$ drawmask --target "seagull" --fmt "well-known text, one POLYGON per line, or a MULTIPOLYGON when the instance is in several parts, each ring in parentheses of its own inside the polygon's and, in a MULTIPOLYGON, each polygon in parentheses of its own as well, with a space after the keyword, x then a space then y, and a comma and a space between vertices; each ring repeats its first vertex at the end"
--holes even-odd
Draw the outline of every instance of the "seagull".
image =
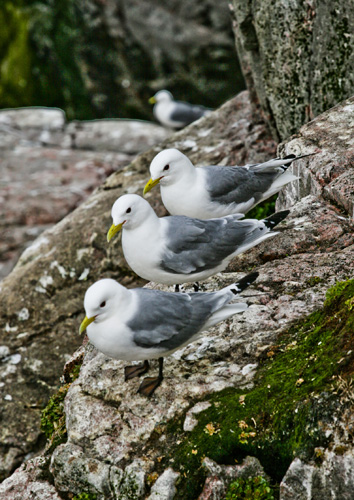
POLYGON ((258 277, 258 272, 253 272, 232 285, 215 292, 193 293, 172 293, 141 288, 128 289, 111 279, 103 279, 96 282, 85 291, 84 306, 86 315, 80 326, 80 335, 86 330, 89 339, 99 351, 112 358, 128 361, 145 360, 142 364, 125 366, 125 380, 140 376, 149 370, 149 359, 159 359, 159 369, 158 376, 144 378, 137 392, 150 397, 163 380, 163 357, 167 356, 197 339, 207 329, 237 313, 243 312, 249 306, 244 302, 232 303, 230 302, 258 277))
POLYGON ((186 102, 179 101, 175 101, 171 93, 166 90, 161 90, 148 100, 150 104, 155 104, 153 111, 155 118, 164 126, 178 129, 186 126, 200 118, 206 114, 210 114, 211 110, 205 107, 198 105, 193 105, 186 102))
POLYGON ((158 154, 151 163, 150 168, 151 177, 144 189, 144 195, 160 182, 162 202, 171 215, 183 215, 203 219, 208 219, 238 213, 246 213, 259 203, 280 191, 281 187, 299 178, 286 170, 292 162, 310 155, 295 156, 290 154, 284 158, 275 158, 264 163, 241 166, 207 166, 195 168, 189 159, 177 149, 166 149, 158 154))
POLYGON ((258 244, 264 240, 277 234, 271 230, 289 214, 288 210, 277 213, 261 221, 252 219, 238 220, 244 216, 237 214, 221 218, 206 220, 195 219, 183 216, 170 216, 159 218, 146 200, 135 194, 126 194, 117 199, 113 205, 111 212, 113 223, 108 232, 107 237, 108 243, 118 231, 122 230, 122 248, 126 260, 135 273, 146 280, 168 285, 187 283, 205 279, 225 269, 233 257, 258 244))

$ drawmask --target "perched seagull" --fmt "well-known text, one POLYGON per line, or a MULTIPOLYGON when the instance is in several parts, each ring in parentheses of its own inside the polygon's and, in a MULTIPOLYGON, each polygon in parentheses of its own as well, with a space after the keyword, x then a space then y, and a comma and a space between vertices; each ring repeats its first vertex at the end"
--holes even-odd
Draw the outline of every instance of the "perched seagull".
POLYGON ((237 214, 217 219, 205 220, 194 219, 182 216, 171 216, 159 218, 146 200, 135 194, 127 194, 117 199, 112 208, 111 212, 113 223, 107 234, 108 242, 118 231, 122 230, 122 242, 123 252, 126 260, 135 273, 147 280, 169 285, 186 283, 205 279, 225 269, 232 258, 268 238, 276 234, 272 229, 288 215, 289 211, 283 211, 273 215, 261 221, 252 219, 239 221, 243 216, 237 214))
POLYGON ((152 161, 150 167, 151 178, 144 188, 144 195, 159 183, 163 203, 171 215, 183 215, 203 219, 208 219, 238 213, 245 213, 264 200, 275 194, 285 185, 299 178, 286 170, 292 162, 309 155, 298 156, 290 155, 282 159, 276 158, 260 164, 227 167, 221 166, 207 166, 195 168, 189 159, 177 149, 168 149, 159 153, 152 161))
POLYGON ((204 331, 227 318, 248 308, 247 303, 230 303, 233 299, 253 282, 259 274, 255 271, 235 283, 217 292, 193 293, 172 293, 139 288, 127 289, 112 279, 103 279, 90 286, 86 292, 84 302, 86 316, 80 325, 80 335, 85 329, 90 340, 99 351, 112 358, 129 361, 144 360, 144 363, 125 367, 125 381, 148 372, 149 367, 148 359, 159 359, 159 376, 145 378, 137 391, 150 397, 163 380, 163 358, 197 339, 204 331))
POLYGON ((211 112, 211 110, 199 105, 193 105, 186 102, 179 101, 175 101, 171 93, 166 90, 161 90, 148 100, 150 104, 155 104, 153 111, 155 118, 164 126, 177 129, 182 128, 211 112))

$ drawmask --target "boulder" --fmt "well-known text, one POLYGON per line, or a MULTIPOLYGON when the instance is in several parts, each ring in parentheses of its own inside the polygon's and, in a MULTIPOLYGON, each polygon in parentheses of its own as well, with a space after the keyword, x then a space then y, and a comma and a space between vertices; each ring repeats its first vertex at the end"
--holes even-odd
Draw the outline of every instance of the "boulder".
POLYGON ((237 50, 248 87, 251 91, 255 105, 260 105, 265 117, 269 120, 274 136, 284 140, 297 131, 304 123, 354 94, 354 55, 352 37, 354 22, 351 13, 354 5, 352 1, 344 3, 339 0, 327 0, 320 3, 283 0, 255 2, 244 0, 233 0, 232 7, 237 50))

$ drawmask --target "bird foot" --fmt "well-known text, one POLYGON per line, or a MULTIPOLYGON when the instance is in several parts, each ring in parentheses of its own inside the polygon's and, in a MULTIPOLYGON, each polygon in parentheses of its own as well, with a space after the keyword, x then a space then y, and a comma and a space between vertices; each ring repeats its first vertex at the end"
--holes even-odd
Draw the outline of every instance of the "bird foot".
POLYGON ((161 383, 163 379, 162 377, 146 377, 142 382, 137 392, 147 397, 150 397, 161 383))
POLYGON ((144 361, 146 362, 135 365, 126 366, 124 369, 125 377, 125 381, 126 381, 133 378, 138 377, 144 374, 148 371, 149 367, 149 365, 148 361, 144 361))

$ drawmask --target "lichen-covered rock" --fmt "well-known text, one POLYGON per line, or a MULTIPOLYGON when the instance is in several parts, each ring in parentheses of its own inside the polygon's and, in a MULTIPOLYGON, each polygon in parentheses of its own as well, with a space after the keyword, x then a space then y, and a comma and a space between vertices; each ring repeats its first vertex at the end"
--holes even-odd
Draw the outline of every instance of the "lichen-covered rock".
MULTIPOLYGON (((178 147, 197 162, 222 162, 243 164, 248 161, 261 161, 275 155, 275 144, 268 134, 264 122, 254 122, 246 91, 203 120, 172 136, 170 140, 140 156, 127 168, 121 169, 114 159, 119 153, 100 151, 72 150, 74 166, 82 157, 101 158, 99 164, 119 169, 108 181, 76 210, 58 224, 44 232, 22 255, 15 269, 0 285, 0 344, 6 353, 0 365, 0 391, 3 409, 0 431, 1 452, 0 473, 3 477, 14 469, 28 453, 35 452, 43 445, 39 426, 40 412, 58 385, 63 366, 80 343, 77 331, 82 312, 84 293, 88 286, 98 279, 105 277, 115 278, 125 285, 142 283, 128 268, 122 254, 119 239, 107 246, 106 234, 111 222, 110 216, 111 206, 117 197, 127 192, 141 192, 149 176, 148 171, 149 162, 162 147, 178 147)), ((53 164, 62 165, 68 149, 41 149, 40 154, 55 155, 53 164)), ((157 190, 148 198, 160 215, 164 213, 157 190)), ((82 130, 86 128, 92 131, 95 125, 87 124, 80 132, 80 141, 84 141, 82 130)), ((29 155, 32 149, 24 149, 23 154, 29 155)), ((20 161, 27 162, 28 158, 24 156, 20 161)))
POLYGON ((308 464, 297 458, 293 461, 280 485, 280 500, 307 499, 311 500, 320 498, 324 500, 331 500, 335 498, 342 500, 351 500, 353 495, 354 487, 354 458, 353 449, 348 452, 343 454, 337 454, 333 452, 326 453, 321 464, 308 464))
POLYGON ((260 103, 265 115, 269 120, 275 136, 284 140, 299 129, 306 122, 352 95, 354 91, 354 63, 352 2, 344 3, 339 0, 327 0, 318 3, 286 0, 253 2, 246 0, 233 0, 234 30, 238 52, 249 89, 251 89, 255 103, 260 103))
POLYGON ((25 499, 48 500, 61 500, 61 498, 53 485, 46 476, 45 471, 48 466, 46 457, 37 457, 28 461, 19 468, 12 476, 5 480, 0 485, 0 498, 5 500, 17 500, 21 498, 25 499))

